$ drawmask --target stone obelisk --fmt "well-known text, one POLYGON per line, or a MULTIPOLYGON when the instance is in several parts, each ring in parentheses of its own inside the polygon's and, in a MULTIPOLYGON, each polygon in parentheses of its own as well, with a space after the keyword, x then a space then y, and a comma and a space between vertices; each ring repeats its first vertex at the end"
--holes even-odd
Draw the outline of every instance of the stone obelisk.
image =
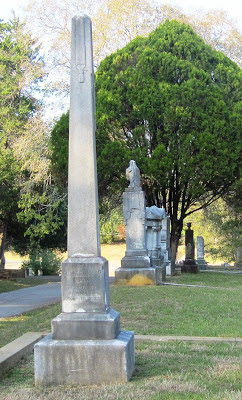
POLYGON ((62 263, 62 313, 52 320, 52 333, 38 343, 35 347, 35 381, 37 385, 66 384, 86 385, 125 381, 131 378, 134 368, 134 332, 120 331, 120 314, 109 307, 108 261, 100 255, 100 245, 96 158, 95 127, 95 97, 91 21, 87 15, 72 18, 71 84, 70 103, 68 199, 68 259, 62 263))

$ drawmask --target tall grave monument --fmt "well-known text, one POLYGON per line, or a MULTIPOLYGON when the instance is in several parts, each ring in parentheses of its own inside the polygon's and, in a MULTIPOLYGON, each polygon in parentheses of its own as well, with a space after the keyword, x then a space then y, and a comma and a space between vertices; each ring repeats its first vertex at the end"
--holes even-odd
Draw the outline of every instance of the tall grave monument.
POLYGON ((156 270, 151 265, 146 245, 146 217, 145 196, 140 186, 140 172, 134 160, 131 160, 129 166, 126 171, 126 176, 130 183, 123 194, 123 216, 125 225, 126 241, 126 248, 125 257, 122 258, 121 263, 121 267, 115 271, 115 282, 118 284, 133 284, 135 278, 143 279, 143 284, 156 284, 156 270))
POLYGON ((52 333, 46 337, 35 346, 35 381, 37 385, 51 385, 58 384, 85 385, 127 381, 131 378, 134 368, 134 332, 120 331, 120 318, 119 313, 110 308, 109 301, 108 261, 100 255, 100 244, 95 139, 95 99, 92 43, 91 20, 87 15, 72 18, 71 79, 69 156, 68 199, 68 259, 62 263, 62 313, 52 321, 52 333))
POLYGON ((187 228, 188 228, 185 232, 185 261, 184 261, 182 266, 181 267, 181 272, 195 273, 199 272, 199 269, 195 259, 195 246, 194 242, 193 231, 191 228, 191 223, 187 223, 187 228))

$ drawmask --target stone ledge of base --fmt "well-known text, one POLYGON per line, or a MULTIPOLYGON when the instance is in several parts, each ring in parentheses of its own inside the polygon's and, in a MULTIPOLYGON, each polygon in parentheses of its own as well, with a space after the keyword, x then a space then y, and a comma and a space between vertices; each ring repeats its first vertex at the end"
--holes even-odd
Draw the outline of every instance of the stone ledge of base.
POLYGON ((34 345, 45 336, 49 333, 47 332, 28 332, 1 348, 0 349, 0 369, 2 374, 6 372, 11 368, 15 366, 25 355, 33 351, 34 345))
MULTIPOLYGON (((35 344, 50 332, 28 332, 23 335, 17 339, 10 343, 0 349, 0 369, 2 373, 15 366, 21 359, 25 355, 33 350, 35 344)), ((179 341, 204 342, 211 343, 219 342, 228 343, 242 343, 242 338, 236 337, 233 338, 229 337, 208 337, 186 336, 169 336, 147 335, 135 335, 135 342, 156 342, 179 341)))

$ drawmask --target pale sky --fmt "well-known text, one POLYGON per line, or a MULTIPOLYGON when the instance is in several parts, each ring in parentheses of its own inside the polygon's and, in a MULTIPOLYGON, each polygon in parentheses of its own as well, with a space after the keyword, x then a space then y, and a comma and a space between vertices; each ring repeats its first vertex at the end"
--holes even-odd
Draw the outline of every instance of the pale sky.
POLYGON ((207 11, 214 9, 222 9, 226 11, 229 16, 237 20, 241 28, 242 26, 242 4, 241 0, 169 0, 165 1, 161 0, 155 0, 159 3, 169 3, 173 5, 176 5, 184 9, 184 11, 192 11, 198 9, 203 9, 207 11))
MULTIPOLYGON (((235 18, 238 22, 242 30, 242 0, 155 0, 159 3, 165 4, 169 3, 183 8, 185 12, 193 11, 195 9, 203 9, 206 11, 213 9, 223 9, 227 12, 229 16, 235 18)), ((14 9, 16 16, 20 16, 20 6, 25 6, 28 2, 28 0, 0 0, 0 19, 8 19, 11 15, 11 9, 14 9)))

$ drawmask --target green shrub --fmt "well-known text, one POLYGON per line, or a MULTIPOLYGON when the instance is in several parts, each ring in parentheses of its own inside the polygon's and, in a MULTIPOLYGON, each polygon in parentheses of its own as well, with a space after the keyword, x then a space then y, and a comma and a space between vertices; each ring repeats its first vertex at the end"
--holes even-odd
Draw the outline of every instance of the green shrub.
POLYGON ((61 263, 61 258, 56 255, 53 251, 49 250, 46 250, 42 251, 41 270, 42 274, 45 275, 58 275, 60 271, 61 263))
POLYGON ((118 229, 120 225, 123 221, 121 208, 120 207, 113 210, 112 210, 110 214, 105 216, 104 215, 100 215, 100 229, 101 243, 106 243, 110 244, 116 241, 120 240, 120 234, 118 229))
POLYGON ((40 261, 39 254, 39 250, 34 249, 33 251, 32 249, 30 253, 29 251, 29 260, 23 262, 21 267, 24 269, 31 268, 34 274, 34 275, 38 275, 38 271, 40 271, 41 264, 40 261))
POLYGON ((55 254, 52 250, 44 249, 34 249, 30 252, 29 256, 29 260, 22 263, 22 268, 31 268, 36 276, 37 274, 38 276, 38 272, 42 273, 44 275, 58 275, 60 271, 61 261, 62 261, 60 257, 55 254))

